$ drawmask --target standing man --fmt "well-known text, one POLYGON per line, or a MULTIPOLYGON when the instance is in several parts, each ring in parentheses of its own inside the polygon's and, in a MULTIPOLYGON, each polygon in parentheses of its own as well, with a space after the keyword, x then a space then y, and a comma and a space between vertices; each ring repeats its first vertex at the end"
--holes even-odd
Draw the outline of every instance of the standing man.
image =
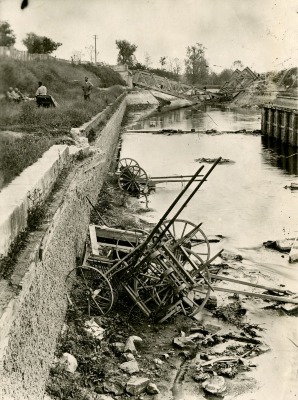
POLYGON ((82 87, 83 91, 84 97, 85 100, 89 100, 90 102, 90 96, 92 87, 93 87, 92 83, 88 80, 88 77, 85 77, 85 81, 82 87))

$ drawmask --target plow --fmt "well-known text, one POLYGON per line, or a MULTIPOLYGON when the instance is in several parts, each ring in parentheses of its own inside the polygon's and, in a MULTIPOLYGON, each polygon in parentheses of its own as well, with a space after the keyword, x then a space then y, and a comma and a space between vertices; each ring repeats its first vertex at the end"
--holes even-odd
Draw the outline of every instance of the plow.
MULTIPOLYGON (((205 306, 213 290, 230 290, 213 285, 217 280, 222 281, 230 279, 210 273, 210 264, 224 251, 221 250, 212 256, 208 238, 202 229, 202 223, 197 224, 180 218, 180 214, 202 186, 222 158, 218 158, 205 174, 201 174, 204 166, 200 167, 187 183, 153 229, 149 232, 140 229, 122 230, 108 227, 102 219, 103 225, 89 225, 89 239, 83 259, 82 265, 70 271, 66 279, 67 293, 70 304, 75 308, 90 315, 105 315, 110 311, 122 290, 126 291, 134 304, 148 317, 157 322, 163 322, 177 313, 182 313, 190 317, 196 318, 205 306), (171 212, 175 214, 170 217, 171 212)), ((298 304, 298 299, 291 297, 281 297, 240 291, 239 293, 280 301, 298 304)), ((136 187, 140 184, 142 176, 138 175, 136 187)), ((285 291, 279 290, 279 295, 290 294, 285 291)), ((129 168, 135 169, 140 166, 130 164, 129 168)), ((246 282, 235 280, 239 284, 246 284, 246 282)), ((271 289, 262 286, 261 289, 271 289)), ((128 169, 125 165, 123 170, 128 169)))

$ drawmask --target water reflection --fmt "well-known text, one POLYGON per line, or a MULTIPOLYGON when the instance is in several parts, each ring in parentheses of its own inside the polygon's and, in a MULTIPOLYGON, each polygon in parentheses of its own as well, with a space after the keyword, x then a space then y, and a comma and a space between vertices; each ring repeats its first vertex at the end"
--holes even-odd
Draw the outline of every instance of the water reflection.
POLYGON ((262 136, 262 145, 263 149, 262 156, 264 162, 283 170, 292 175, 298 175, 298 157, 297 148, 287 144, 282 143, 274 138, 265 136, 262 136))
POLYGON ((202 130, 215 129, 219 131, 235 131, 244 129, 249 130, 260 129, 261 122, 260 111, 243 109, 231 110, 224 108, 215 108, 210 106, 200 107, 195 106, 171 111, 164 113, 154 112, 148 119, 138 122, 134 127, 134 129, 160 129, 169 128, 185 130, 192 130, 190 129, 202 130))

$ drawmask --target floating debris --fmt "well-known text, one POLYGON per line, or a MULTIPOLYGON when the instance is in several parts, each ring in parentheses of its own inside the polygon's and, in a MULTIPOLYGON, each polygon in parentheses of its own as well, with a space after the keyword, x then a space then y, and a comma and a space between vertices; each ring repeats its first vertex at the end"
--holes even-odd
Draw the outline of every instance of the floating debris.
MULTIPOLYGON (((214 158, 199 158, 194 160, 195 162, 206 163, 214 163, 216 159, 214 158)), ((228 159, 221 158, 220 162, 219 162, 220 164, 235 163, 235 161, 228 159)))

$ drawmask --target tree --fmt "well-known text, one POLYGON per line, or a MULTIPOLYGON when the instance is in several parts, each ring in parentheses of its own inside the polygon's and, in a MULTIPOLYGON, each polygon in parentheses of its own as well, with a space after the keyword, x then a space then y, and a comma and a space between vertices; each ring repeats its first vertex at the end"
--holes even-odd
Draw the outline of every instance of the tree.
POLYGON ((119 51, 117 59, 117 62, 121 64, 126 64, 130 66, 134 65, 135 61, 134 53, 138 47, 134 44, 130 43, 126 40, 116 40, 116 45, 119 51))
POLYGON ((16 37, 13 31, 10 26, 10 24, 6 21, 0 21, 0 46, 9 47, 14 45, 16 41, 16 37))
POLYGON ((187 47, 186 60, 185 58, 186 74, 187 78, 190 83, 194 84, 200 82, 206 82, 208 77, 208 67, 207 62, 205 58, 205 52, 206 48, 200 43, 196 43, 196 45, 190 46, 187 47))
POLYGON ((241 60, 237 60, 233 62, 232 65, 232 69, 242 69, 244 66, 241 60))
POLYGON ((178 76, 181 73, 182 69, 181 61, 177 57, 173 59, 170 59, 169 63, 170 65, 170 71, 174 74, 178 76))
POLYGON ((149 68, 151 64, 152 64, 150 55, 146 52, 145 55, 145 64, 146 68, 149 68))
POLYGON ((24 44, 27 48, 28 52, 32 54, 36 53, 41 54, 50 54, 54 51, 60 46, 62 45, 62 43, 56 42, 49 38, 44 36, 39 36, 34 33, 28 33, 26 37, 23 41, 24 44))
POLYGON ((159 62, 161 65, 162 70, 166 64, 166 61, 167 57, 166 56, 162 56, 159 61, 159 62))

